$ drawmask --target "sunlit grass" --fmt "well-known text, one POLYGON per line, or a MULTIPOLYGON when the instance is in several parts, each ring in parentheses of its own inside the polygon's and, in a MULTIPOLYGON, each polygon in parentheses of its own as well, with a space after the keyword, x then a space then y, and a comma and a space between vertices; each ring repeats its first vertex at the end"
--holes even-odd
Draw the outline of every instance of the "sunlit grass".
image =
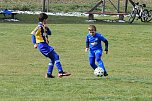
MULTIPOLYGON (((47 11, 52 12, 86 12, 92 9, 100 0, 48 0, 50 1, 49 6, 49 10, 47 11)), ((30 11, 41 11, 42 9, 42 1, 44 0, 33 0, 29 1, 25 0, 1 0, 0 3, 1 7, 0 5, 0 10, 3 9, 11 9, 15 10, 30 11)), ((117 7, 118 3, 118 0, 112 0, 112 3, 116 6, 114 7, 112 4, 111 6, 111 2, 108 0, 106 2, 106 11, 116 12, 117 10, 114 8, 117 7)), ((141 4, 144 3, 146 4, 148 9, 152 9, 152 7, 151 5, 152 1, 150 0, 137 0, 134 2, 138 2, 137 1, 141 4)), ((125 1, 127 0, 120 0, 120 12, 124 12, 125 7, 124 9, 125 1)), ((128 11, 130 11, 132 7, 130 3, 128 3, 128 11)), ((102 11, 101 8, 101 6, 97 7, 96 11, 102 11)))
POLYGON ((0 26, 0 79, 0 101, 58 101, 60 100, 67 101, 65 100, 72 101, 123 101, 129 100, 130 101, 151 101, 152 97, 152 79, 151 81, 152 71, 151 65, 152 63, 151 42, 152 38, 151 23, 145 24, 137 22, 131 25, 118 23, 114 24, 110 23, 103 23, 98 24, 94 23, 97 27, 97 31, 101 32, 109 41, 109 55, 103 54, 102 58, 108 71, 109 75, 108 77, 98 78, 93 75, 93 71, 89 65, 88 60, 87 53, 84 52, 85 46, 85 37, 87 33, 87 28, 89 24, 51 24, 47 25, 52 29, 52 35, 49 39, 50 41, 50 45, 52 45, 60 56, 61 62, 65 71, 69 71, 73 74, 69 77, 61 78, 57 78, 57 71, 55 66, 53 73, 56 77, 55 79, 45 79, 44 75, 47 71, 47 66, 49 59, 45 58, 38 50, 33 48, 30 32, 35 28, 36 24, 15 24, 1 23, 0 26))

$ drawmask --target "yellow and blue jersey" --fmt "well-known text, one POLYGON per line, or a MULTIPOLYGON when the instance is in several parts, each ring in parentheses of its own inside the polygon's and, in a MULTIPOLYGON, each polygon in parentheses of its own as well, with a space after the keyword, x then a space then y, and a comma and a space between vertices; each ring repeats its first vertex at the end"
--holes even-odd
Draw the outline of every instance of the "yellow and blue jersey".
POLYGON ((55 49, 47 44, 49 43, 48 39, 48 35, 51 35, 51 32, 49 28, 45 28, 43 24, 41 23, 43 22, 39 22, 37 27, 31 32, 32 36, 32 40, 33 44, 38 44, 38 48, 42 54, 46 56, 47 58, 48 56, 48 54, 53 50, 55 49))
POLYGON ((31 32, 32 36, 33 45, 34 44, 36 44, 37 42, 37 44, 41 42, 48 43, 49 42, 48 39, 48 35, 51 35, 51 32, 49 28, 44 28, 43 24, 41 23, 43 22, 39 22, 37 27, 31 32))

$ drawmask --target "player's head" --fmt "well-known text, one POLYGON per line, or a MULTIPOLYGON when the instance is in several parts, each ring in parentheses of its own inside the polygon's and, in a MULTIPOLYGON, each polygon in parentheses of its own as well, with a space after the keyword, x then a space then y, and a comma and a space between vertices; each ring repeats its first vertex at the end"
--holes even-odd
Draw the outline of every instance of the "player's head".
POLYGON ((40 23, 41 22, 45 22, 45 24, 48 17, 48 15, 44 13, 40 13, 39 18, 40 23))
POLYGON ((94 25, 90 25, 88 28, 90 35, 94 36, 96 33, 96 27, 94 25))

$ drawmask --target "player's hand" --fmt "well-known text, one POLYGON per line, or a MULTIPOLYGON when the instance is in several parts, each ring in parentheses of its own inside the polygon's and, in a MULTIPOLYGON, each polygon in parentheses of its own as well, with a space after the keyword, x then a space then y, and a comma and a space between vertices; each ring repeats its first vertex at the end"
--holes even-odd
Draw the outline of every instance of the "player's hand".
POLYGON ((85 52, 88 52, 89 48, 87 48, 86 47, 85 52))
POLYGON ((38 46, 36 43, 34 46, 35 50, 38 46))
POLYGON ((48 28, 47 24, 44 24, 44 27, 47 28, 48 28))

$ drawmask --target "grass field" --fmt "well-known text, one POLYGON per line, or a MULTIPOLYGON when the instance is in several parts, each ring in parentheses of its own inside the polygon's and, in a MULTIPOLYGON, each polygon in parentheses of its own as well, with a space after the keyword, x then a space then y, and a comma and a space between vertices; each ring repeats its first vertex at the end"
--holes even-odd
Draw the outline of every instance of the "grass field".
MULTIPOLYGON (((87 12, 97 4, 100 0, 48 0, 50 1, 49 4, 49 10, 47 11, 52 12, 87 12)), ((8 9, 14 10, 29 11, 41 11, 42 9, 42 1, 44 0, 31 0, 27 2, 27 0, 0 0, 0 10, 2 10, 3 8, 3 10, 7 8, 8 9)), ((150 0, 132 0, 135 2, 144 3, 148 6, 145 8, 149 9, 152 9, 152 5, 151 7, 152 1, 150 0)), ((106 3, 106 11, 115 12, 116 12, 116 10, 111 4, 109 0, 107 0, 106 3)), ((120 12, 124 12, 124 10, 125 0, 120 0, 120 12)), ((128 4, 128 12, 130 12, 132 8, 131 4, 129 2, 128 4)), ((117 5, 118 0, 112 0, 112 4, 113 2, 116 7, 117 7, 118 3, 117 5)), ((101 7, 99 5, 96 10, 97 12, 102 11, 101 7)))
POLYGON ((33 48, 33 44, 31 42, 31 37, 30 33, 36 25, 36 23, 25 23, 27 24, 19 23, 0 23, 0 101, 151 101, 152 97, 152 67, 152 50, 151 45, 152 35, 152 31, 151 29, 152 23, 145 23, 137 22, 131 25, 120 23, 93 23, 97 26, 97 30, 102 33, 109 41, 109 55, 103 54, 102 58, 104 62, 109 75, 108 77, 99 78, 94 76, 93 71, 89 65, 88 60, 87 53, 84 52, 85 46, 85 37, 87 33, 87 28, 89 24, 84 23, 56 24, 49 24, 49 26, 52 30, 53 35, 49 38, 51 46, 53 46, 60 56, 61 62, 65 71, 68 71, 72 73, 71 77, 59 78, 57 76, 57 71, 55 67, 53 73, 57 77, 54 79, 45 79, 44 76, 47 70, 47 65, 49 60, 40 54, 38 50, 33 48))

